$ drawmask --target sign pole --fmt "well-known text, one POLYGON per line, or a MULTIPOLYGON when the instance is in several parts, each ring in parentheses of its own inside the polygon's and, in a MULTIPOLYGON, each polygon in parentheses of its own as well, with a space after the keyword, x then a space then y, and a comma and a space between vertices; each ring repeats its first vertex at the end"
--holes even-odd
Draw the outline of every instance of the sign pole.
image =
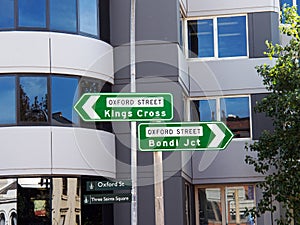
POLYGON ((158 152, 153 152, 154 162, 154 185, 155 205, 155 217, 156 225, 164 225, 164 207, 163 178, 163 167, 162 152, 160 151, 156 151, 158 152))
MULTIPOLYGON (((136 126, 136 122, 131 122, 131 171, 132 187, 131 194, 132 192, 131 211, 131 225, 137 225, 137 149, 136 126)), ((131 82, 130 89, 131 87, 131 92, 136 92, 136 77, 135 56, 135 12, 136 2, 135 0, 131 0, 131 9, 130 30, 130 71, 131 77, 130 75, 131 82)))

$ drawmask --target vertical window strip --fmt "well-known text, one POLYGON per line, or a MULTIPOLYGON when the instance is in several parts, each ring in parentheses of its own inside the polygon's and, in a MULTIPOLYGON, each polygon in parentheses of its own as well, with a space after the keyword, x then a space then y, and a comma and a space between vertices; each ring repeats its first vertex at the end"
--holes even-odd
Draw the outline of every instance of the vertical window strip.
POLYGON ((235 15, 230 17, 226 16, 219 16, 208 18, 195 19, 191 20, 187 20, 187 26, 188 28, 187 33, 187 37, 186 41, 188 45, 187 50, 191 51, 186 54, 189 58, 215 58, 242 57, 246 57, 249 55, 248 36, 248 20, 246 15, 235 15), (209 36, 203 34, 208 34, 207 26, 201 25, 204 21, 208 21, 213 20, 213 35, 212 39, 213 45, 213 56, 207 54, 208 49, 207 47, 209 43, 206 38, 209 36), (220 24, 218 24, 221 20, 227 21, 228 25, 223 30, 224 34, 222 38, 223 45, 219 42, 220 40, 221 31, 219 29, 220 24), (226 44, 228 38, 231 42, 236 44, 235 48, 227 47, 231 44, 226 44), (224 46, 223 53, 220 47, 224 46), (201 43, 205 46, 203 51, 201 43), (240 49, 237 45, 242 46, 240 49), (228 51, 228 49, 231 50, 233 51, 228 51), (205 51, 205 47, 207 48, 205 51))
POLYGON ((0 30, 42 30, 57 31, 69 33, 74 33, 97 38, 100 38, 100 17, 99 0, 66 0, 62 1, 52 0, 0 0, 0 30), (81 5, 84 8, 80 8, 80 3, 81 5))
POLYGON ((219 47, 218 42, 218 29, 217 22, 217 18, 215 18, 213 19, 214 35, 214 57, 217 58, 219 57, 219 50, 218 52, 219 47))

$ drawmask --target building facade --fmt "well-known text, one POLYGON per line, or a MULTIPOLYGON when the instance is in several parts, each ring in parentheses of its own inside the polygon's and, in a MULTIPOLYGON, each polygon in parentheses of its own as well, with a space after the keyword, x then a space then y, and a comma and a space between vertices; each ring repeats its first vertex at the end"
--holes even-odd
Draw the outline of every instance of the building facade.
MULTIPOLYGON (((87 185, 94 181, 113 180, 131 180, 131 134, 130 122, 84 122, 72 108, 82 94, 103 92, 124 93, 130 92, 131 75, 130 70, 130 0, 0 0, 0 138, 1 142, 0 175, 0 225, 32 224, 73 225, 129 225, 131 217, 131 203, 97 204, 87 204, 83 199, 92 193, 87 185)), ((268 225, 280 215, 280 209, 272 214, 266 214, 254 221, 245 215, 246 208, 254 207, 262 194, 254 185, 264 178, 255 172, 253 168, 245 164, 245 144, 256 140, 264 129, 271 129, 271 122, 263 115, 254 113, 254 105, 268 93, 255 69, 257 65, 274 63, 263 54, 266 50, 265 39, 278 44, 282 41, 278 31, 280 7, 284 2, 266 0, 221 1, 174 0, 170 1, 148 0, 136 0, 135 36, 136 64, 136 91, 143 93, 172 93, 174 101, 174 121, 224 121, 235 135, 228 147, 222 151, 173 151, 163 152, 164 190, 164 216, 165 224, 183 225, 242 224, 268 225)), ((155 225, 153 152, 138 151, 137 164, 138 187, 137 192, 138 224, 155 225)), ((95 194, 113 194, 114 190, 105 190, 95 194)))

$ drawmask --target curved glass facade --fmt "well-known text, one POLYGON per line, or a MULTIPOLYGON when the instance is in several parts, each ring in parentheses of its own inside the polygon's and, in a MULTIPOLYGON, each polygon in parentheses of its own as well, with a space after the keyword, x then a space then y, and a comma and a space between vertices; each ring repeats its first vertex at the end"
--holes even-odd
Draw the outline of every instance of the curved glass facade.
MULTIPOLYGON (((98 39, 102 39, 101 36, 100 22, 103 17, 106 22, 108 15, 108 9, 101 9, 101 2, 98 0, 66 0, 62 1, 58 0, 0 0, 0 30, 29 30, 50 31, 54 31, 81 35, 93 37, 98 39)), ((102 28, 105 30, 109 29, 109 24, 102 28)), ((102 31, 106 33, 107 31, 102 31)))
POLYGON ((65 126, 76 126, 100 129, 103 130, 111 131, 110 123, 106 122, 96 123, 88 123, 81 121, 77 114, 73 109, 76 102, 83 93, 104 92, 111 92, 111 85, 100 80, 80 77, 78 76, 71 76, 36 74, 7 74, 0 76, 0 106, 2 110, 0 112, 0 126, 23 125, 42 125, 65 126))
MULTIPOLYGON (((113 224, 113 208, 111 204, 83 204, 84 196, 92 194, 99 194, 100 192, 91 192, 87 190, 87 183, 96 180, 106 181, 105 177, 91 177, 87 176, 75 177, 63 177, 41 177, 1 178, 0 181, 0 225, 18 225, 16 224, 31 225, 35 224, 41 225, 62 224, 78 225, 82 224, 93 225, 106 225, 113 224)), ((111 194, 112 191, 101 191, 102 194, 111 194)))

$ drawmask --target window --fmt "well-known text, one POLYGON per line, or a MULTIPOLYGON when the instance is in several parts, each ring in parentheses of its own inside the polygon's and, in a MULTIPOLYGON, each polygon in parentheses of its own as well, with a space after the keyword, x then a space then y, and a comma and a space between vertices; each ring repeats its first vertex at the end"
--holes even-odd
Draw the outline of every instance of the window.
POLYGON ((297 6, 297 11, 297 12, 300 16, 300 7, 299 8, 298 6, 300 6, 300 1, 300 0, 280 0, 280 7, 282 8, 284 5, 288 7, 295 6, 297 6))
POLYGON ((196 225, 217 224, 224 225, 228 224, 235 225, 241 224, 245 225, 254 223, 253 219, 247 216, 246 215, 246 210, 255 207, 255 192, 254 185, 246 185, 226 186, 200 186, 196 187, 196 194, 195 198, 196 202, 196 225))
POLYGON ((250 115, 249 96, 238 96, 236 97, 219 97, 207 99, 202 99, 193 101, 195 109, 196 113, 191 116, 194 121, 198 120, 201 121, 223 121, 235 135, 235 138, 250 138, 250 115))
POLYGON ((51 0, 50 3, 50 30, 63 31, 72 32, 70 33, 75 33, 77 30, 76 8, 77 8, 76 4, 76 0, 63 0, 65 1, 57 0, 51 0))
POLYGON ((6 221, 5 223, 5 217, 3 213, 1 213, 0 216, 0 225, 5 225, 6 221))
POLYGON ((79 126, 93 129, 104 130, 110 132, 112 131, 111 122, 101 122, 89 123, 82 121, 74 110, 74 105, 83 93, 90 93, 111 92, 111 85, 101 80, 88 78, 84 78, 77 76, 49 75, 32 74, 30 75, 19 75, 0 75, 0 108, 2 109, 0 112, 0 126, 17 125, 35 125, 72 126, 79 126))
POLYGON ((98 7, 97 0, 79 0, 79 22, 80 32, 93 35, 96 36, 98 36, 98 31, 97 27, 99 15, 98 17, 98 7))
POLYGON ((47 77, 38 77, 40 76, 33 77, 29 77, 20 77, 19 93, 20 115, 20 122, 48 122, 48 94, 47 81, 47 77))
POLYGON ((15 76, 3 76, 5 77, 0 77, 0 109, 1 107, 0 114, 0 124, 15 124, 16 122, 16 100, 15 102, 16 94, 16 88, 15 83, 16 85, 16 80, 15 76))
POLYGON ((20 27, 41 28, 46 28, 46 0, 18 0, 18 26, 20 27))
POLYGON ((79 79, 75 77, 52 76, 51 83, 52 115, 52 125, 67 125, 78 124, 79 120, 77 113, 74 112, 73 108, 78 98, 77 86, 78 86, 79 79), (62 91, 60 90, 64 90, 62 98, 62 91))
MULTIPOLYGON (((96 38, 100 38, 100 21, 103 17, 102 23, 105 27, 109 26, 103 21, 108 21, 109 13, 101 13, 104 15, 99 15, 99 0, 63 0, 65 1, 57 0, 0 0, 0 30, 30 30, 53 31, 57 31, 75 34, 81 34, 96 38)), ((106 10, 104 6, 104 10, 106 10)))
POLYGON ((0 29, 6 29, 13 28, 14 26, 14 1, 12 0, 1 0, 0 3, 0 29))
POLYGON ((221 58, 230 57, 247 56, 247 25, 246 16, 235 16, 231 17, 219 17, 203 19, 195 20, 188 20, 188 49, 189 51, 188 56, 191 58, 221 58))

